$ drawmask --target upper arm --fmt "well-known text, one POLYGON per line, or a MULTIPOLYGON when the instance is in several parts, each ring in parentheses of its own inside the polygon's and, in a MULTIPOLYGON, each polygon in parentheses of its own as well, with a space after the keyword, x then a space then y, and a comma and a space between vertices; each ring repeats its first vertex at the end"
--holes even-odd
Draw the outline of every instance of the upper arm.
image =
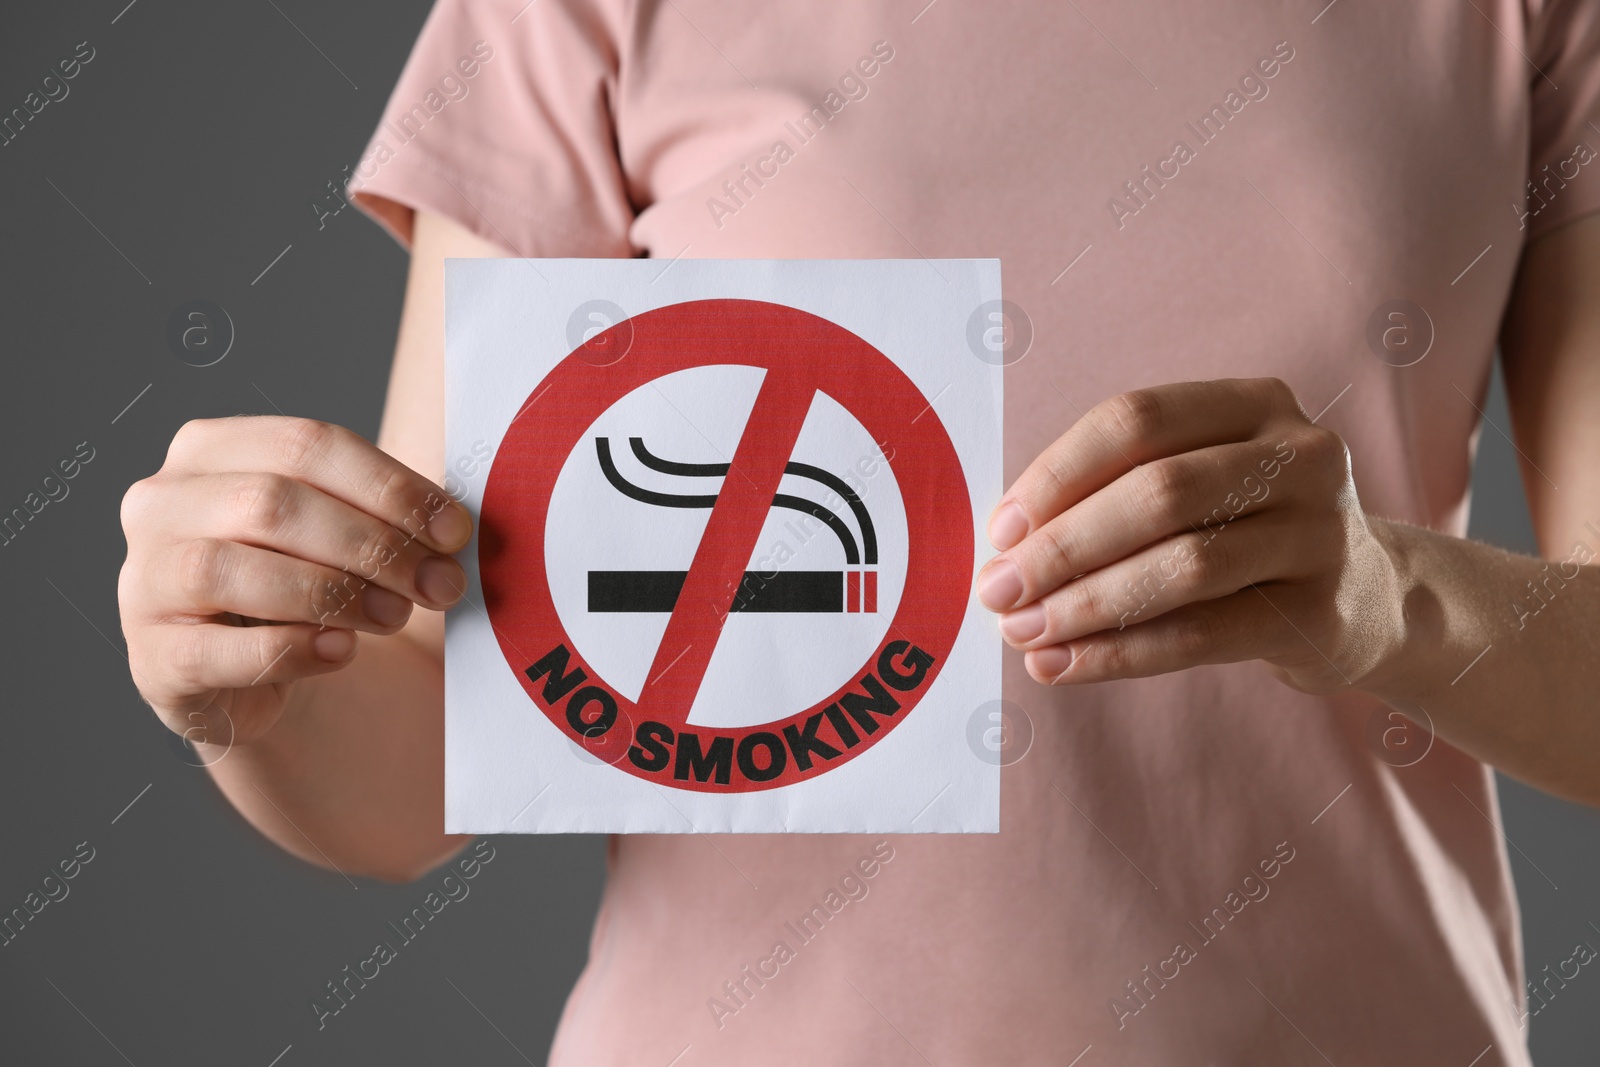
MULTIPOLYGON (((377 444, 382 450, 439 485, 445 485, 444 324, 443 270, 445 258, 503 257, 508 253, 443 216, 422 212, 415 217, 410 269, 396 347, 377 444)), ((442 614, 416 610, 403 631, 431 648, 442 648, 442 614)))
POLYGON ((445 258, 474 258, 506 256, 503 250, 443 216, 423 212, 416 215, 405 300, 378 441, 380 448, 411 468, 442 485, 446 466, 444 430, 444 307, 443 274, 445 258))
POLYGON ((1502 328, 1501 343, 1514 435, 1521 457, 1523 481, 1542 555, 1563 559, 1579 539, 1585 522, 1600 522, 1600 214, 1590 214, 1538 238, 1525 250, 1502 328))

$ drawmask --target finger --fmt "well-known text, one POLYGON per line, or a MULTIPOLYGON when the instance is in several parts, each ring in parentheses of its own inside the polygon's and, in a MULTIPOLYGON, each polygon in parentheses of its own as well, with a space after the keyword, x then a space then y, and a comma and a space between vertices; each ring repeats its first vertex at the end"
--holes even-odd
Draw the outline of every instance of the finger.
POLYGON ((1177 383, 1121 394, 1093 407, 1029 466, 1005 495, 990 519, 989 539, 999 550, 1007 550, 1052 518, 1140 464, 1212 445, 1249 440, 1275 415, 1301 412, 1290 388, 1276 378, 1177 383))
POLYGON ((1077 575, 1100 569, 1146 546, 1185 531, 1212 532, 1243 515, 1262 510, 1273 496, 1276 478, 1294 454, 1293 448, 1256 441, 1205 448, 1142 464, 1044 524, 1015 547, 987 564, 978 580, 979 599, 992 610, 1005 610, 1029 603, 1077 575))
POLYGON ((1190 605, 1125 629, 1100 632, 1066 643, 1029 651, 1023 658, 1030 677, 1045 684, 1073 684, 1155 676, 1200 665, 1240 662, 1284 653, 1292 642, 1303 642, 1268 596, 1282 601, 1282 590, 1268 585, 1267 589, 1247 588, 1226 597, 1190 605))
POLYGON ((1190 603, 1227 596, 1252 583, 1309 577, 1320 554, 1307 551, 1306 539, 1288 520, 1261 517, 1239 522, 1208 533, 1188 533, 1147 548, 1112 565, 1079 577, 1032 604, 1001 616, 1001 635, 1015 647, 1026 649, 1054 645, 1103 630, 1128 628, 1190 603))
POLYGON ((174 623, 142 629, 138 644, 129 650, 142 695, 157 708, 181 711, 194 703, 204 704, 213 691, 286 682, 339 669, 355 656, 358 638, 351 630, 303 624, 240 627, 215 623, 174 623))
POLYGON ((406 532, 434 551, 452 553, 465 545, 471 534, 471 517, 438 486, 347 429, 319 421, 286 417, 244 416, 233 418, 191 421, 180 428, 169 450, 167 465, 178 471, 197 474, 231 471, 264 471, 296 479, 406 532))
POLYGON ((388 634, 397 631, 411 615, 412 603, 407 597, 340 570, 308 562, 280 553, 217 538, 200 538, 171 545, 150 565, 139 568, 147 589, 143 600, 157 616, 206 616, 231 613, 249 618, 286 622, 303 622, 388 634))
POLYGON ((442 609, 456 603, 465 587, 464 571, 452 558, 433 553, 416 537, 294 478, 268 473, 220 473, 193 476, 181 492, 187 506, 172 508, 159 519, 173 540, 213 537, 269 549, 327 567, 347 570, 356 577, 431 608, 442 609))

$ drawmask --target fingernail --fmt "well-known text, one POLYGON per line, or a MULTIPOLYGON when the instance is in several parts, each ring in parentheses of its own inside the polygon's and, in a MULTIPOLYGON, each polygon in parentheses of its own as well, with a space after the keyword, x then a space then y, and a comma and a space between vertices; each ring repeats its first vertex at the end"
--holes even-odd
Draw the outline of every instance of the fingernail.
POLYGON ((1017 611, 1008 613, 1002 616, 999 623, 1000 632, 1009 641, 1019 644, 1030 642, 1042 636, 1046 628, 1046 612, 1042 604, 1036 602, 1017 611))
POLYGON ((437 544, 448 549, 454 549, 465 544, 471 535, 472 525, 470 517, 463 507, 452 501, 430 519, 427 528, 430 538, 437 544))
POLYGON ((1029 531, 1029 523, 1021 508, 1013 502, 1006 502, 1000 506, 991 518, 988 528, 988 535, 992 545, 999 551, 1005 551, 1019 543, 1026 537, 1029 531))
POLYGON ((455 603, 464 592, 465 580, 464 573, 459 565, 451 559, 436 556, 425 559, 418 565, 415 582, 419 593, 431 603, 446 605, 455 603))
POLYGON ((312 643, 314 653, 318 659, 328 662, 340 662, 348 658, 354 651, 356 640, 354 633, 346 629, 331 628, 322 631, 315 636, 312 643))
POLYGON ((980 579, 978 590, 979 599, 989 610, 1002 611, 1013 606, 1021 597, 1024 589, 1021 574, 1016 565, 1009 560, 1002 559, 991 564, 980 579))
POLYGON ((381 626, 387 627, 397 625, 404 621, 409 614, 411 603, 408 599, 396 593, 378 586, 369 584, 362 591, 362 609, 367 618, 381 626))
POLYGON ((1055 646, 1028 653, 1034 677, 1047 680, 1048 684, 1054 684, 1071 666, 1074 657, 1071 648, 1064 646, 1055 646))

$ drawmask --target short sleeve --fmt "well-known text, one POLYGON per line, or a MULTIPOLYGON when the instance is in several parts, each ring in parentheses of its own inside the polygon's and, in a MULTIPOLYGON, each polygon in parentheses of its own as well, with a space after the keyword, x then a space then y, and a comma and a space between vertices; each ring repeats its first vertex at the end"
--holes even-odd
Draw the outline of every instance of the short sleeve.
POLYGON ((438 213, 517 255, 532 257, 633 255, 627 235, 633 218, 617 153, 612 111, 617 75, 619 15, 593 0, 438 0, 423 28, 368 147, 352 171, 347 187, 355 203, 404 244, 410 244, 415 211, 438 213))
POLYGON ((1600 101, 1600 0, 1545 0, 1530 20, 1528 45, 1531 62, 1531 114, 1528 177, 1533 186, 1526 205, 1530 240, 1600 208, 1600 123, 1595 120, 1600 101))

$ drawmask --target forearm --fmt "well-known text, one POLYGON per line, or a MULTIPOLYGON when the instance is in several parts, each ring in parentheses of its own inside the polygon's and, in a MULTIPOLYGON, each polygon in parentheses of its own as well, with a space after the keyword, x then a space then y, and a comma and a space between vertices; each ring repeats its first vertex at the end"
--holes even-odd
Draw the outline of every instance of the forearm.
POLYGON ((351 876, 362 875, 388 880, 408 880, 439 864, 471 838, 443 833, 443 672, 440 654, 414 635, 419 623, 438 624, 436 618, 414 621, 406 630, 389 638, 363 634, 356 660, 338 673, 300 680, 281 718, 266 735, 246 746, 206 746, 213 777, 230 802, 264 835, 297 857, 351 876))
POLYGON ((1551 561, 1521 556, 1483 544, 1385 520, 1372 520, 1372 528, 1393 559, 1405 594, 1405 634, 1399 650, 1359 685, 1403 711, 1415 705, 1426 711, 1436 733, 1457 747, 1536 787, 1583 803, 1600 804, 1600 715, 1596 714, 1595 634, 1600 634, 1600 567, 1588 564, 1600 549, 1600 537, 1585 529, 1583 541, 1551 561))

